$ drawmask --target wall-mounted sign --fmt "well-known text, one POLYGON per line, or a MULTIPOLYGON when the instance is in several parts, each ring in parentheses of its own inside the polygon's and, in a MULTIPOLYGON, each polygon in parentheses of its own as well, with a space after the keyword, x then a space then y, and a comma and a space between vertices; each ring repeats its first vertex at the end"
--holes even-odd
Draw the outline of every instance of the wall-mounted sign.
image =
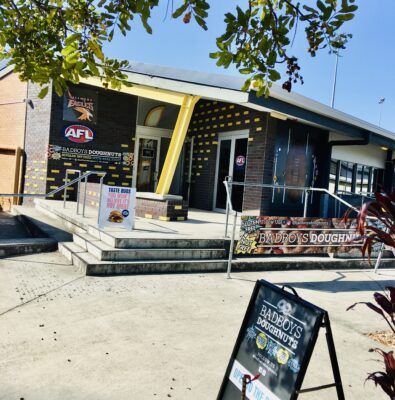
POLYGON ((262 216, 258 217, 250 216, 241 216, 240 238, 235 249, 235 254, 250 254, 254 255, 265 254, 296 254, 349 253, 353 251, 359 253, 363 242, 354 240, 359 236, 356 230, 356 220, 351 221, 346 227, 343 219, 306 218, 300 217, 284 217, 262 216))
POLYGON ((98 96, 96 91, 84 88, 76 87, 72 87, 64 94, 63 105, 63 120, 75 122, 80 122, 84 121, 96 124, 97 120, 98 96))
POLYGON ((63 146, 48 144, 47 157, 50 160, 72 161, 79 162, 88 162, 104 164, 111 164, 127 166, 128 167, 133 166, 134 158, 134 154, 127 152, 115 152, 81 148, 63 146))
POLYGON ((107 226, 118 227, 122 227, 126 229, 132 230, 134 225, 134 213, 136 202, 136 188, 131 188, 119 187, 103 185, 101 194, 99 212, 99 218, 98 223, 100 228, 107 226))
MULTIPOLYGON (((248 307, 218 395, 217 400, 239 400, 243 398, 250 400, 297 400, 300 390, 321 325, 326 326, 329 352, 336 383, 327 385, 327 387, 337 386, 338 398, 344 400, 344 395, 333 342, 328 314, 318 307, 301 299, 296 295, 290 293, 263 280, 259 280, 256 284, 248 307), (240 396, 243 390, 243 378, 246 375, 257 378, 245 387, 245 397, 240 396)), ((309 390, 318 390, 326 387, 317 387, 309 390)))
POLYGON ((237 166, 241 167, 245 165, 246 160, 245 156, 241 155, 240 155, 236 157, 235 162, 237 166))
POLYGON ((69 140, 76 143, 87 143, 93 141, 95 137, 93 130, 86 126, 82 125, 69 125, 64 128, 64 137, 69 140))
POLYGON ((152 158, 150 159, 154 158, 155 152, 155 150, 151 148, 143 148, 142 151, 142 157, 147 158, 152 158))

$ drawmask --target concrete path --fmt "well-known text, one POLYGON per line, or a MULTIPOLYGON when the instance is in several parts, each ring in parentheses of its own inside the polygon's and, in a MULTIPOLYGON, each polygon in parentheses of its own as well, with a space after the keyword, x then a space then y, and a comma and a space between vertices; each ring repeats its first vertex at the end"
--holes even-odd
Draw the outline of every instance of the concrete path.
MULTIPOLYGON (((25 256, 0 260, 0 399, 9 400, 84 400, 143 400, 148 399, 215 400, 256 279, 263 278, 277 284, 286 283, 293 286, 303 298, 329 310, 347 399, 387 399, 372 383, 363 384, 368 372, 374 371, 382 367, 367 350, 377 344, 361 334, 385 327, 377 315, 363 307, 345 313, 346 307, 354 302, 370 300, 374 291, 390 284, 394 285, 395 270, 385 270, 379 276, 366 271, 301 271, 234 274, 232 280, 226 280, 223 274, 155 275, 98 278, 84 276, 57 253, 25 256)), ((321 335, 306 376, 304 387, 333 382, 323 334, 321 335)), ((330 389, 321 392, 301 395, 302 400, 322 400, 337 399, 334 390, 330 389)))

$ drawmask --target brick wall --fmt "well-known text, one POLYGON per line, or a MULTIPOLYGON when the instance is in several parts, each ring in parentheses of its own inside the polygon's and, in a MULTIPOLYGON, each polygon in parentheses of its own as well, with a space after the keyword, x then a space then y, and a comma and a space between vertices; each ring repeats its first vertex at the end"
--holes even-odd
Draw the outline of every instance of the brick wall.
MULTIPOLYGON (((97 92, 97 103, 98 113, 96 125, 87 121, 81 122, 63 121, 63 98, 53 94, 51 114, 51 128, 48 144, 92 151, 97 150, 120 154, 119 161, 99 161, 93 157, 87 160, 79 159, 72 160, 54 159, 48 160, 47 192, 64 184, 65 169, 78 169, 83 172, 89 170, 101 172, 108 172, 103 183, 110 185, 130 187, 132 182, 132 165, 128 165, 122 161, 125 156, 133 154, 136 127, 137 97, 109 90, 83 85, 79 86, 97 92), (92 129, 95 134, 94 140, 88 143, 74 143, 64 137, 64 128, 74 124, 81 124, 92 129)), ((75 190, 71 189, 69 195, 70 200, 75 198, 75 190)), ((97 182, 98 178, 91 176, 90 181, 97 182)), ((62 198, 62 194, 58 193, 57 198, 62 198)))
MULTIPOLYGON (((25 153, 26 157, 24 183, 24 193, 31 194, 46 193, 47 166, 46 152, 50 131, 50 114, 52 99, 52 87, 44 99, 39 99, 38 94, 41 90, 40 86, 29 82, 28 87, 28 97, 32 104, 27 106, 25 141, 25 153)), ((27 205, 33 205, 33 199, 25 198, 23 204, 27 205)))
MULTIPOLYGON (((14 149, 18 147, 23 148, 24 142, 26 104, 24 100, 27 96, 27 84, 20 81, 17 74, 11 72, 0 79, 0 193, 12 193, 14 189, 15 170, 16 164, 15 153, 14 149)), ((1 208, 6 210, 10 209, 12 198, 8 198, 0 197, 0 204, 1 208)), ((19 176, 17 180, 19 184, 19 176)))
MULTIPOLYGON (((196 106, 188 132, 189 136, 194 138, 194 145, 191 186, 190 206, 208 210, 212 210, 215 181, 215 174, 218 144, 218 133, 249 129, 249 136, 246 165, 246 174, 245 181, 251 183, 260 183, 270 175, 270 180, 272 172, 274 148, 275 123, 269 118, 267 113, 257 111, 233 104, 200 100, 196 106)), ((245 190, 242 210, 250 213, 259 213, 261 205, 261 190, 250 188, 245 190)))

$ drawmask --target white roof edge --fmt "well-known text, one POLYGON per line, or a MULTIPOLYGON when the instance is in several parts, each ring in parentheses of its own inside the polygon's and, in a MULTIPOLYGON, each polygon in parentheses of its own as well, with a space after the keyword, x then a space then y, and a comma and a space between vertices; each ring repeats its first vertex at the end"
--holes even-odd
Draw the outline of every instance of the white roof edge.
POLYGON ((230 102, 247 105, 248 99, 248 92, 237 91, 229 89, 207 86, 199 84, 169 79, 170 78, 165 78, 146 75, 138 73, 126 72, 129 81, 132 83, 156 88, 166 90, 198 96, 219 101, 230 102))
POLYGON ((270 94, 271 97, 299 107, 305 108, 305 109, 330 118, 335 119, 372 132, 390 139, 395 140, 395 133, 385 129, 383 129, 375 125, 358 118, 346 113, 328 106, 319 102, 294 92, 290 93, 286 92, 277 85, 273 85, 270 94))
MULTIPOLYGON (((250 108, 259 109, 260 106, 264 111, 264 107, 248 101, 249 93, 241 91, 243 81, 241 77, 234 77, 233 82, 229 76, 207 73, 198 72, 189 70, 180 70, 175 68, 143 63, 132 63, 136 67, 136 71, 130 70, 125 70, 129 77, 137 83, 143 84, 169 90, 177 91, 190 94, 197 95, 214 100, 236 103, 250 108), (231 87, 221 87, 220 77, 225 78, 225 85, 229 85, 232 81, 231 87), (216 86, 212 76, 216 77, 218 75, 218 86, 216 86), (236 88, 240 82, 240 89, 236 88)), ((270 91, 270 97, 315 113, 371 132, 388 139, 395 140, 395 133, 382 128, 346 113, 332 108, 324 104, 307 97, 294 92, 289 93, 280 86, 274 84, 270 91)))
POLYGON ((1 78, 13 71, 14 67, 11 65, 10 65, 0 70, 0 78, 1 78))

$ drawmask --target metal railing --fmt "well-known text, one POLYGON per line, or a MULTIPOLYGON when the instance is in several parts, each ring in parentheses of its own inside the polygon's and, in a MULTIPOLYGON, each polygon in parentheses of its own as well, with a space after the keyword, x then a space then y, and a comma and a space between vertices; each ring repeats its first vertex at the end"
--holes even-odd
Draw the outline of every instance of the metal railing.
POLYGON ((337 195, 324 188, 307 187, 291 186, 268 184, 256 184, 232 181, 231 177, 226 177, 224 183, 226 189, 227 197, 226 214, 225 233, 225 237, 227 237, 229 214, 231 212, 235 212, 232 205, 231 198, 232 190, 232 186, 254 187, 259 188, 265 188, 289 190, 298 190, 303 192, 302 196, 302 200, 304 204, 303 213, 303 217, 307 217, 309 198, 314 192, 318 192, 325 193, 333 198, 338 202, 344 204, 348 209, 352 209, 356 212, 358 212, 357 208, 337 195))
POLYGON ((106 175, 106 172, 87 171, 81 175, 81 171, 77 170, 67 169, 65 177, 65 184, 47 193, 37 193, 39 194, 28 193, 24 194, 20 193, 5 194, 1 193, 0 197, 33 198, 31 197, 46 198, 52 196, 59 192, 64 191, 63 207, 66 208, 66 202, 67 188, 78 182, 77 197, 77 214, 79 213, 80 183, 83 179, 85 184, 84 190, 84 194, 82 216, 85 217, 86 197, 87 185, 89 176, 94 175, 100 176, 100 196, 102 190, 103 180, 106 175), (68 182, 68 173, 70 172, 79 173, 79 176, 68 182))
MULTIPOLYGON (((81 171, 74 169, 66 169, 65 181, 68 182, 68 173, 78 173, 77 190, 77 197, 76 195, 77 202, 77 207, 76 212, 79 216, 80 194, 80 184, 83 179, 84 181, 84 191, 82 215, 85 218, 86 198, 88 178, 91 175, 95 175, 100 176, 100 196, 99 203, 100 203, 102 188, 104 177, 106 176, 106 172, 87 171, 84 175, 81 176, 81 171)), ((64 191, 63 208, 66 208, 66 204, 67 192, 68 186, 64 186, 64 191)))
POLYGON ((266 188, 290 190, 299 190, 303 192, 302 198, 304 202, 303 213, 303 217, 307 216, 309 196, 316 192, 326 193, 340 203, 344 204, 349 209, 351 209, 358 213, 359 211, 356 207, 341 198, 337 195, 324 188, 289 186, 266 184, 255 184, 240 182, 236 182, 231 179, 231 177, 226 177, 224 182, 227 197, 226 204, 226 212, 225 235, 226 238, 227 236, 229 217, 230 213, 234 216, 229 254, 227 269, 227 278, 230 279, 230 276, 233 258, 234 246, 236 230, 237 218, 238 212, 234 210, 231 197, 232 193, 232 186, 254 187, 259 188, 266 188))

